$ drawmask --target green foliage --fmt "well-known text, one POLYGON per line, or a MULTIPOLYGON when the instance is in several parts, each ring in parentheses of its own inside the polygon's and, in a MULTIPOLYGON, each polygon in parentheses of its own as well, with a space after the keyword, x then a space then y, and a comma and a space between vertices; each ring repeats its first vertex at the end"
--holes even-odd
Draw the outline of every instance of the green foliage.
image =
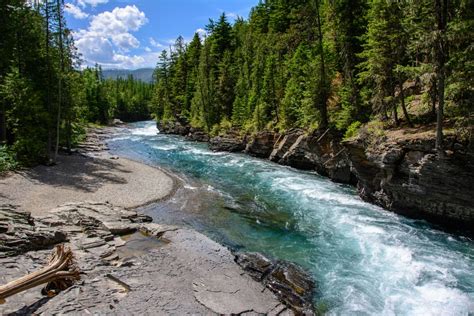
MULTIPOLYGON (((416 81, 423 76, 432 78, 429 95, 436 93, 435 58, 434 52, 436 33, 436 8, 431 0, 405 1, 360 0, 348 1, 302 0, 298 1, 269 0, 260 2, 251 11, 249 21, 239 19, 231 26, 223 15, 216 21, 211 20, 207 27, 208 36, 201 42, 196 34, 190 45, 184 48, 175 46, 170 60, 162 57, 156 72, 168 71, 157 82, 154 98, 161 104, 155 111, 158 120, 182 120, 184 116, 191 125, 216 133, 221 131, 220 122, 229 120, 234 127, 246 132, 270 129, 282 131, 297 127, 309 130, 331 126, 352 136, 359 125, 368 122, 371 117, 380 117, 387 121, 390 115, 399 124, 398 108, 405 110, 410 101, 409 95, 400 96, 400 88, 406 80, 416 81), (190 100, 190 110, 183 110, 183 100, 190 100), (186 60, 187 77, 182 75, 183 60, 186 60)), ((457 0, 450 6, 448 31, 450 60, 446 89, 448 115, 470 115, 474 103, 472 50, 473 10, 466 0, 457 0)), ((421 122, 416 117, 413 122, 421 122)))
MULTIPOLYGON (((133 79, 104 80, 100 67, 78 71, 77 56, 70 30, 66 27, 63 16, 63 2, 59 0, 32 2, 17 0, 6 0, 1 4, 0 35, 0 144, 7 144, 2 147, 2 157, 13 157, 23 164, 32 164, 55 159, 57 151, 63 147, 70 148, 83 138, 86 122, 95 122, 105 124, 116 117, 126 120, 136 120, 148 118, 153 86, 133 79)), ((1 158, 12 166, 12 159, 1 158)))
POLYGON ((19 165, 15 158, 15 156, 14 152, 4 145, 5 146, 0 146, 0 173, 3 172, 12 170, 17 169, 19 165))
POLYGON ((359 128, 361 127, 362 123, 358 121, 355 121, 348 127, 344 135, 344 140, 347 140, 355 136, 357 136, 359 128))

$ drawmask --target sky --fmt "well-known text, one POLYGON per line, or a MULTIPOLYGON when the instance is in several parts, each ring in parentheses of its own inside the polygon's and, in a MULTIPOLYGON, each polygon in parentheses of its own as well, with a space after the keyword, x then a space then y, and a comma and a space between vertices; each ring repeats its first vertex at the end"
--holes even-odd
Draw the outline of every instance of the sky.
POLYGON ((68 27, 73 30, 73 36, 79 52, 82 56, 82 67, 91 66, 97 63, 102 65, 103 69, 134 69, 150 67, 155 67, 158 57, 162 50, 169 48, 180 34, 187 41, 191 40, 195 32, 204 33, 204 28, 210 18, 216 19, 224 12, 231 23, 238 16, 247 18, 251 8, 257 4, 259 0, 65 0, 65 15, 68 27))

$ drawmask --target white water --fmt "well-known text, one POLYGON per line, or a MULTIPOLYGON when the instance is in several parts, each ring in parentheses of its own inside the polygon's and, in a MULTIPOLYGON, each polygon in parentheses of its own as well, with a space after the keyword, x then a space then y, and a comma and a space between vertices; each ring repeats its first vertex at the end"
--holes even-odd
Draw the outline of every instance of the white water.
MULTIPOLYGON (((214 206, 202 210, 210 219, 209 231, 216 231, 236 244, 243 245, 248 251, 259 251, 275 257, 297 262, 309 270, 319 285, 319 293, 316 302, 321 309, 332 315, 474 315, 474 242, 466 238, 453 236, 435 229, 424 222, 407 219, 362 201, 351 187, 338 185, 314 174, 299 171, 242 155, 210 152, 205 145, 188 142, 179 136, 157 135, 153 123, 140 123, 127 139, 119 138, 111 143, 117 152, 179 171, 200 180, 205 191, 216 192, 219 199, 209 202, 214 206), (231 206, 236 211, 229 211, 221 205, 231 206)), ((193 191, 199 188, 187 186, 193 191)))

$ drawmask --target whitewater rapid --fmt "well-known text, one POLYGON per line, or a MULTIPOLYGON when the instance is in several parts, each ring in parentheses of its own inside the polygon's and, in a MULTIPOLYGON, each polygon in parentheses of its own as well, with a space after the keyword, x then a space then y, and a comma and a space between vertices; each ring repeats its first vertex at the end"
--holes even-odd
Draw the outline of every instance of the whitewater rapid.
POLYGON ((111 140, 109 145, 114 153, 164 167, 187 176, 194 181, 183 190, 211 190, 212 198, 203 192, 197 195, 205 207, 199 210, 205 224, 199 228, 247 251, 258 251, 274 257, 296 262, 310 271, 319 286, 315 302, 319 310, 331 315, 474 315, 474 242, 468 238, 451 235, 437 230, 423 221, 408 219, 362 201, 352 187, 336 184, 314 173, 300 171, 240 154, 216 153, 209 150, 205 144, 192 143, 181 137, 158 134, 155 122, 141 122, 111 140))

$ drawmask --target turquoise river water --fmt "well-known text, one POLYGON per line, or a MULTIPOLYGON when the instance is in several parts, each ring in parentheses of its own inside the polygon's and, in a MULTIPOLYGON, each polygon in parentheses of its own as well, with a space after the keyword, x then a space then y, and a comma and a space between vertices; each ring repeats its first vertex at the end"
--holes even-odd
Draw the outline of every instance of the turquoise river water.
POLYGON ((441 232, 423 221, 412 220, 384 210, 361 200, 353 187, 337 184, 314 173, 304 172, 241 154, 221 153, 212 152, 203 144, 186 141, 183 137, 157 134, 155 122, 134 123, 131 129, 125 129, 108 142, 112 153, 168 169, 179 176, 184 184, 171 200, 143 209, 158 221, 188 225, 235 249, 261 252, 274 258, 293 261, 310 271, 318 285, 315 301, 318 309, 330 315, 474 315, 474 240, 441 232))

